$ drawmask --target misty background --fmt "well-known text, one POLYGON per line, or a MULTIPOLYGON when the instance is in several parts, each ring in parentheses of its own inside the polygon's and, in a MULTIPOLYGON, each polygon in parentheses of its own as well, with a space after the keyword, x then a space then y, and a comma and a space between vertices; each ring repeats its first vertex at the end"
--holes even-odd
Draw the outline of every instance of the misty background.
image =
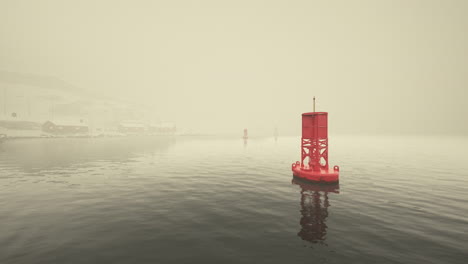
MULTIPOLYGON (((272 135, 276 126, 280 135, 300 135, 300 113, 312 111, 312 97, 317 96, 317 111, 329 111, 330 134, 439 134, 468 135, 466 99, 468 78, 468 2, 463 0, 333 1, 131 1, 83 1, 44 0, 40 1, 0 0, 0 101, 3 118, 13 111, 47 119, 50 115, 68 111, 78 101, 94 100, 94 106, 119 108, 108 119, 133 111, 131 117, 174 122, 178 127, 209 134, 241 134, 246 127, 251 135, 272 135)), ((106 122, 107 116, 102 115, 99 122, 106 122)), ((95 109, 90 115, 104 110, 95 109)))

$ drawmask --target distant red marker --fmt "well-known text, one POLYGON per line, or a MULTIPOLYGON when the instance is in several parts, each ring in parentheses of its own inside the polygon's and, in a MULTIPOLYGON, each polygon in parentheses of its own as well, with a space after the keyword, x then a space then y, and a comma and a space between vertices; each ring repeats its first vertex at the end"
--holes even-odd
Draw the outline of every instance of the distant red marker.
POLYGON ((315 96, 314 98, 314 112, 304 113, 302 115, 302 127, 301 150, 301 161, 292 164, 293 177, 309 181, 323 183, 337 183, 339 180, 339 167, 335 166, 331 169, 329 168, 328 159, 328 129, 327 125, 328 119, 328 112, 315 112, 315 96))

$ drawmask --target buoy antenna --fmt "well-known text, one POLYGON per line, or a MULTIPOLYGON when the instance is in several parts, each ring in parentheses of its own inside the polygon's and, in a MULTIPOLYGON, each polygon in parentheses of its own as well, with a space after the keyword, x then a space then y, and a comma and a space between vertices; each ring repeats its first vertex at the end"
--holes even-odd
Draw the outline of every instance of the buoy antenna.
POLYGON ((313 98, 313 112, 315 112, 315 95, 313 98))

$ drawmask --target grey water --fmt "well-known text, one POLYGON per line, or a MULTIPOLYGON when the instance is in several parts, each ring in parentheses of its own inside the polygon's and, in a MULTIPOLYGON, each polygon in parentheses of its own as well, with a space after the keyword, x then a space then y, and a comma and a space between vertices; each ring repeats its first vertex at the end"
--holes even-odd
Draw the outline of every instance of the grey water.
POLYGON ((300 158, 299 138, 254 138, 244 142, 241 138, 203 137, 168 137, 37 139, 5 141, 0 146, 0 263, 300 263, 464 263, 468 257, 468 141, 467 137, 367 136, 330 136, 330 165, 340 165, 340 186, 318 186, 292 181, 291 164, 300 158))

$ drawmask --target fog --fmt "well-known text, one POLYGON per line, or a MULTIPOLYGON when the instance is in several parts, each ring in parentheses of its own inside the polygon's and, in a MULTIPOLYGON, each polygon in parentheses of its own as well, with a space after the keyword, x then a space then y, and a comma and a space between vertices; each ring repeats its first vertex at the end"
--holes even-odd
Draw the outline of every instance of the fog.
POLYGON ((3 119, 10 118, 12 112, 18 113, 18 117, 45 121, 61 115, 81 115, 99 125, 109 125, 127 119, 144 119, 148 122, 172 122, 180 129, 200 133, 242 135, 243 129, 248 127, 250 135, 271 136, 276 126, 280 135, 300 135, 300 113, 312 111, 312 97, 317 97, 317 111, 329 111, 330 134, 435 134, 468 135, 466 98, 468 79, 468 1, 407 0, 389 1, 364 0, 360 1, 253 1, 146 1, 138 0, 126 1, 0 0, 0 91, 3 119), (120 110, 97 118, 97 114, 120 106, 120 110), (93 110, 81 110, 90 105, 93 100, 93 110), (46 94, 43 104, 37 98, 46 94), (126 115, 124 111, 132 111, 133 115, 126 115))

